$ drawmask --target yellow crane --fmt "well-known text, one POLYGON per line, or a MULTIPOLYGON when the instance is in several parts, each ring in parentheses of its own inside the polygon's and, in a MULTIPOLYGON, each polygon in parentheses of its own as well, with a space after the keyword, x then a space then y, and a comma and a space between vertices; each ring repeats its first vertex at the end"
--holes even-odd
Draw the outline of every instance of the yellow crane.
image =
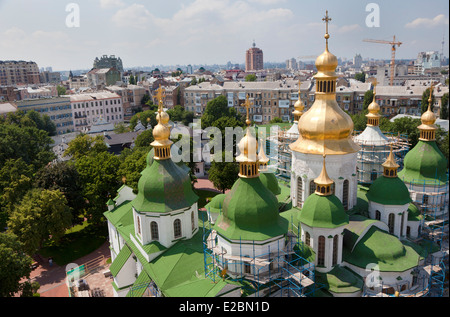
POLYGON ((362 41, 366 42, 382 44, 387 44, 391 45, 391 49, 392 55, 390 67, 390 86, 393 86, 394 77, 395 69, 395 62, 396 46, 400 47, 403 43, 398 41, 396 41, 396 37, 394 36, 393 41, 377 40, 369 39, 365 39, 362 41))

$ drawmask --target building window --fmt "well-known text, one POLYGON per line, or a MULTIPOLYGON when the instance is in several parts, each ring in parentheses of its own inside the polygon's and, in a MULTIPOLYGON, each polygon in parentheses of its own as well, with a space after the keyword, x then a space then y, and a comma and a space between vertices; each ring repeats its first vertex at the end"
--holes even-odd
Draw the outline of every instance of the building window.
POLYGON ((337 264, 338 252, 338 243, 339 239, 338 235, 335 235, 333 239, 333 255, 332 264, 333 266, 337 264))
POLYGON ((158 224, 157 223, 153 221, 150 226, 151 232, 151 239, 154 240, 159 240, 158 224))
POLYGON ((308 246, 310 246, 310 235, 307 231, 305 235, 305 244, 308 246))
POLYGON ((389 233, 394 234, 395 222, 395 214, 391 213, 388 218, 388 221, 389 233))
POLYGON ((325 264, 325 238, 324 236, 320 236, 318 240, 318 266, 322 266, 322 268, 325 264))
POLYGON ((141 230, 140 217, 138 216, 136 217, 137 221, 137 231, 140 236, 141 234, 141 230))
POLYGON ((195 229, 195 219, 194 212, 191 212, 191 226, 193 232, 195 229))
POLYGON ((313 179, 310 183, 310 195, 311 195, 315 192, 316 188, 316 185, 313 179))
POLYGON ((300 176, 297 181, 297 207, 301 208, 302 206, 302 198, 303 184, 302 179, 300 176))
POLYGON ((404 211, 401 216, 401 226, 400 231, 401 229, 400 234, 400 236, 403 236, 404 228, 403 230, 404 224, 404 217, 406 213, 404 211))
POLYGON ((349 192, 349 181, 347 180, 345 180, 343 184, 343 200, 342 202, 345 209, 346 210, 348 210, 349 206, 348 204, 349 192))
POLYGON ((182 234, 181 229, 181 221, 180 219, 176 219, 174 222, 174 237, 176 238, 180 238, 182 234))
POLYGON ((379 220, 380 222, 381 218, 381 214, 379 210, 376 210, 375 215, 376 220, 379 220))

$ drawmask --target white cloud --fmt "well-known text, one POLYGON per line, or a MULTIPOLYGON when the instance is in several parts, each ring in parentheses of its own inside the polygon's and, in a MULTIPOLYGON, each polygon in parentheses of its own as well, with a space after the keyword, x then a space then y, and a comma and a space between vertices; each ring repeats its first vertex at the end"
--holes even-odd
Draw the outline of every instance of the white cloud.
POLYGON ((431 19, 429 18, 418 18, 410 22, 405 25, 406 28, 420 28, 424 27, 427 28, 431 28, 442 25, 448 25, 449 23, 449 19, 443 14, 441 14, 431 19))
POLYGON ((126 8, 118 10, 116 14, 112 17, 112 21, 119 27, 130 27, 140 29, 146 29, 150 24, 153 18, 149 11, 145 7, 144 5, 137 4, 133 4, 126 8))
POLYGON ((120 7, 124 6, 126 4, 121 0, 100 0, 100 4, 101 8, 106 9, 108 9, 120 7))

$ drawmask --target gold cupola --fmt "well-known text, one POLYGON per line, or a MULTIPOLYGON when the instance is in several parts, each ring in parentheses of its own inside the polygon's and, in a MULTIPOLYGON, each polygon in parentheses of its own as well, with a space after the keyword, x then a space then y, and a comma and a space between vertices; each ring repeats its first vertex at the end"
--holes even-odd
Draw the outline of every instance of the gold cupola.
POLYGON ((436 139, 436 132, 437 128, 435 125, 436 120, 436 116, 432 110, 431 111, 432 100, 433 88, 434 90, 433 83, 430 88, 430 94, 428 102, 428 109, 421 117, 422 124, 417 128, 420 130, 420 136, 419 140, 424 141, 435 141, 436 139))
POLYGON ((171 158, 171 146, 173 143, 170 139, 170 127, 169 123, 170 119, 169 115, 163 111, 163 104, 164 92, 160 85, 160 87, 157 91, 158 107, 158 112, 157 119, 158 123, 153 130, 154 142, 150 144, 154 149, 154 160, 165 160, 171 158))
POLYGON ((302 100, 301 99, 301 82, 299 79, 298 84, 298 99, 294 105, 294 109, 295 109, 293 113, 294 115, 294 121, 297 122, 299 121, 301 117, 304 113, 305 106, 302 100))
POLYGON ((351 117, 341 109, 336 100, 336 81, 337 77, 335 70, 338 65, 338 60, 328 49, 328 40, 330 36, 328 33, 328 24, 331 20, 328 16, 328 10, 326 16, 323 20, 326 22, 326 47, 325 52, 316 59, 316 65, 318 72, 314 77, 316 81, 316 86, 315 101, 311 108, 299 119, 299 130, 300 136, 298 140, 290 145, 291 150, 302 153, 311 154, 343 155, 358 152, 361 148, 354 143, 351 137, 354 127, 351 117))
POLYGON ((384 177, 393 178, 397 177, 397 171, 400 166, 396 163, 393 153, 393 148, 391 144, 390 149, 390 153, 385 163, 382 164, 382 165, 384 169, 383 175, 384 177))
POLYGON ((245 102, 242 106, 246 107, 247 112, 246 125, 247 123, 246 135, 242 138, 238 144, 238 147, 240 151, 240 155, 235 159, 239 164, 240 170, 239 177, 244 178, 255 178, 259 177, 259 170, 258 143, 255 137, 250 130, 250 126, 251 122, 249 118, 249 108, 251 105, 248 94, 245 102))
POLYGON ((262 139, 261 142, 259 153, 258 156, 258 161, 259 171, 263 173, 268 171, 268 164, 270 160, 266 155, 265 153, 264 146, 264 142, 262 139))
POLYGON ((377 84, 375 81, 374 86, 373 102, 368 106, 368 110, 369 112, 366 116, 368 120, 367 123, 368 126, 379 126, 379 121, 381 117, 380 113, 379 115, 380 109, 381 109, 379 105, 376 101, 376 88, 377 84))
POLYGON ((326 168, 326 155, 323 155, 323 167, 321 173, 318 178, 317 177, 314 181, 316 185, 316 189, 315 193, 318 195, 323 196, 329 196, 333 194, 332 187, 334 183, 334 182, 328 175, 326 168))

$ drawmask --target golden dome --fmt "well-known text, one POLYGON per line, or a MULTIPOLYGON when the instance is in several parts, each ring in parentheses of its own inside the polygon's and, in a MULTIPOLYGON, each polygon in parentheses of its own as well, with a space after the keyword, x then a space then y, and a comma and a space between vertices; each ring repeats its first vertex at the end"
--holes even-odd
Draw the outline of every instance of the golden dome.
POLYGON ((422 124, 427 125, 434 125, 436 121, 436 116, 432 110, 431 112, 431 108, 429 104, 428 110, 423 114, 421 118, 422 124))
MULTIPOLYGON (((336 77, 335 70, 338 64, 335 56, 328 51, 328 40, 329 36, 327 31, 326 37, 327 43, 325 52, 316 59, 316 66, 319 72, 314 77, 316 80, 316 98, 314 103, 310 109, 301 117, 298 124, 300 136, 298 140, 290 146, 291 150, 302 153, 309 154, 316 154, 339 155, 359 152, 360 147, 354 143, 351 137, 354 127, 351 117, 341 109, 336 100, 336 77)), ((330 20, 327 13, 326 19, 327 27, 330 20)))
POLYGON ((316 187, 316 194, 326 196, 328 196, 332 194, 331 187, 334 183, 334 182, 328 175, 326 168, 326 155, 323 155, 323 167, 320 175, 314 181, 317 186, 316 187))
POLYGON ((428 101, 429 103, 427 111, 421 116, 421 119, 422 123, 418 128, 420 131, 420 135, 419 140, 426 141, 434 141, 436 138, 436 132, 437 128, 435 125, 436 120, 436 116, 432 110, 431 109, 432 101, 433 85, 431 85, 430 90, 430 96, 428 101))
POLYGON ((270 160, 266 155, 264 149, 264 144, 262 139, 261 141, 261 145, 260 150, 258 155, 258 159, 259 163, 264 164, 268 164, 270 160))
POLYGON ((239 162, 255 162, 255 164, 258 160, 258 143, 256 139, 250 131, 250 128, 247 128, 247 130, 246 135, 242 138, 238 144, 238 147, 240 151, 240 155, 235 159, 239 162))
POLYGON ((374 99, 372 103, 368 106, 368 110, 370 114, 381 116, 379 114, 379 112, 381 108, 377 102, 375 100, 375 96, 374 99))
POLYGON ((301 116, 302 116, 304 112, 305 106, 302 100, 301 99, 301 88, 300 90, 301 85, 301 81, 299 79, 298 85, 299 89, 298 90, 298 99, 294 105, 294 109, 295 109, 293 113, 294 117, 294 121, 298 121, 301 116))
POLYGON ((162 125, 168 125, 169 121, 170 121, 170 117, 169 116, 166 112, 162 111, 160 116, 159 112, 156 117, 156 118, 159 123, 160 121, 162 125))

